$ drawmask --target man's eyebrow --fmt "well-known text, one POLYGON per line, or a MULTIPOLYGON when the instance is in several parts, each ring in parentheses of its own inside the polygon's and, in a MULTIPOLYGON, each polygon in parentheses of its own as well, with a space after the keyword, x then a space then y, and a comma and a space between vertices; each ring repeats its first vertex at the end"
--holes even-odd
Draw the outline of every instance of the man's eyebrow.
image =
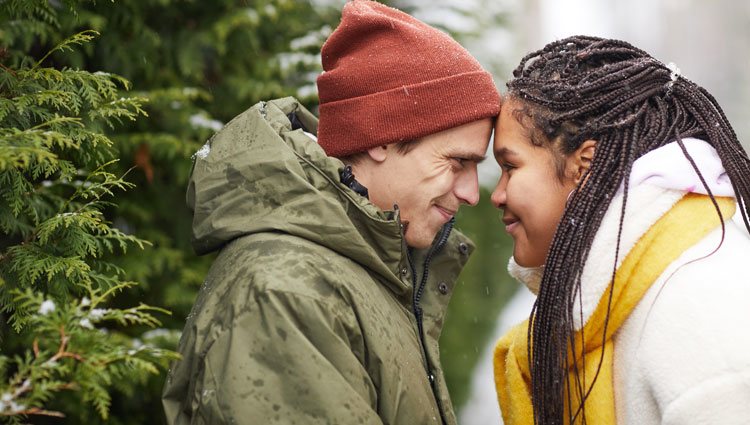
POLYGON ((487 159, 487 155, 478 154, 478 153, 458 148, 454 152, 448 155, 454 158, 459 158, 468 161, 476 162, 477 164, 487 159))
POLYGON ((482 155, 472 152, 457 152, 452 156, 459 158, 470 161, 474 162, 479 163, 483 162, 486 158, 486 155, 482 155))

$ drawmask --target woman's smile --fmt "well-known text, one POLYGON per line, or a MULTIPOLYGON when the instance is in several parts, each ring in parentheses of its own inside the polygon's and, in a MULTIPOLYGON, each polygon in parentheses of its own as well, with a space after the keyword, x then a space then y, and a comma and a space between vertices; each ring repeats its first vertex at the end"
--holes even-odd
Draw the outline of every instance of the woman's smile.
POLYGON ((505 225, 505 231, 510 234, 512 235, 512 231, 518 226, 519 220, 506 214, 505 214, 502 219, 502 220, 505 225))

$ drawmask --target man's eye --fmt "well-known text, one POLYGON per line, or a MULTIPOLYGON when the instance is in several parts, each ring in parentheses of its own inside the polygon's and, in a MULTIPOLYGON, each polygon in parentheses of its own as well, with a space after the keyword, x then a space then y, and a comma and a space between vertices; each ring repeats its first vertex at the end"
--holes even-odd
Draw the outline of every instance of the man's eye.
POLYGON ((507 163, 504 163, 500 165, 502 170, 505 172, 509 172, 516 168, 516 167, 512 165, 507 163))
POLYGON ((463 167, 465 164, 466 159, 457 157, 453 157, 455 158, 451 158, 452 162, 459 167, 463 167))

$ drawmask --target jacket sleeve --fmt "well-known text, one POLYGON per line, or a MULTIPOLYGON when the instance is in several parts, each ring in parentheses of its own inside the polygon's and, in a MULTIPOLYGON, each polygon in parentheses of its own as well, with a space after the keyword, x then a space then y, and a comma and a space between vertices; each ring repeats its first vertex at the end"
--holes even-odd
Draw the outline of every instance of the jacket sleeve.
POLYGON ((337 303, 306 295, 275 290, 268 290, 255 295, 255 302, 250 303, 231 320, 231 325, 216 332, 213 342, 205 354, 194 390, 192 424, 292 424, 382 424, 376 411, 377 402, 375 388, 352 344, 364 344, 354 314, 337 303))

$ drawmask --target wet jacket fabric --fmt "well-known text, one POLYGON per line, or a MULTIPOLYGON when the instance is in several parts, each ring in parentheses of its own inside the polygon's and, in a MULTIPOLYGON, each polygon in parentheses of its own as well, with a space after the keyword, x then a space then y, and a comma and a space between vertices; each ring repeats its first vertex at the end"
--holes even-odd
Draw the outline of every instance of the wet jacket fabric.
POLYGON ((457 277, 473 248, 467 239, 447 225, 429 250, 412 251, 404 244, 398 210, 384 212, 338 181, 344 163, 329 156, 302 131, 316 132, 317 119, 291 97, 255 105, 232 120, 197 155, 188 190, 188 205, 193 211, 193 245, 199 254, 220 250, 188 318, 178 349, 183 358, 172 366, 162 397, 168 424, 456 424, 439 360, 438 341, 446 308, 457 277))

